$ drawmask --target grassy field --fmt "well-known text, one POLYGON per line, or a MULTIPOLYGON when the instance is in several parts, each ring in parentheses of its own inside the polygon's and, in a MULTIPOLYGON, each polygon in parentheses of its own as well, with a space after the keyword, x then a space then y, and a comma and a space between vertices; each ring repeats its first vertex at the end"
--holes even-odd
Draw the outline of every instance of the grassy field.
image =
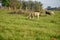
POLYGON ((55 40, 60 40, 60 12, 59 11, 55 11, 55 15, 49 16, 50 15, 44 16, 40 16, 40 18, 38 19, 34 18, 36 19, 27 19, 27 16, 25 16, 18 14, 9 14, 9 11, 7 10, 0 10, 0 40, 52 40, 57 39, 55 40))

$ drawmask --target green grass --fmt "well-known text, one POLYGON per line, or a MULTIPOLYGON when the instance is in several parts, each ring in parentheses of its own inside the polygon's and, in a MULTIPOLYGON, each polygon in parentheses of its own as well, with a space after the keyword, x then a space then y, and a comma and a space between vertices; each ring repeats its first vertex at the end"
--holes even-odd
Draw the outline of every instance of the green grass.
POLYGON ((9 14, 9 11, 7 10, 0 10, 0 40, 52 40, 52 38, 55 38, 56 40, 60 40, 60 12, 59 11, 55 11, 55 15, 49 16, 50 15, 44 16, 40 16, 40 18, 38 19, 34 18, 36 19, 28 19, 27 16, 25 16, 18 14, 9 14))

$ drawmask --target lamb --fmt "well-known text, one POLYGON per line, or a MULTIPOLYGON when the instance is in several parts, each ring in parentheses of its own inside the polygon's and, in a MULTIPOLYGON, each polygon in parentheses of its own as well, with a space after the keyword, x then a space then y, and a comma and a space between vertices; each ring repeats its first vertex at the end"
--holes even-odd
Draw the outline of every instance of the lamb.
POLYGON ((30 19, 36 17, 39 19, 40 13, 38 12, 31 12, 28 17, 30 19))

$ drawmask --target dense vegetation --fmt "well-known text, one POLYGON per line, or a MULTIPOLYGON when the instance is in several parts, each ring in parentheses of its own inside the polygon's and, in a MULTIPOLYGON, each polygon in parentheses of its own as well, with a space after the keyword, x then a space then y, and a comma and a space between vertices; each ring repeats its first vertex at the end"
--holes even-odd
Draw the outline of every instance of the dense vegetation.
POLYGON ((34 1, 30 0, 26 1, 27 0, 1 0, 2 6, 7 7, 9 7, 15 9, 19 9, 28 10, 26 9, 36 11, 41 11, 42 10, 42 6, 41 2, 34 1))
POLYGON ((60 12, 59 11, 55 11, 55 15, 50 16, 48 15, 46 16, 45 14, 39 17, 41 18, 38 19, 34 18, 36 19, 28 19, 27 16, 25 16, 18 14, 9 14, 10 11, 6 10, 0 10, 0 40, 50 40, 55 39, 60 40, 60 12))

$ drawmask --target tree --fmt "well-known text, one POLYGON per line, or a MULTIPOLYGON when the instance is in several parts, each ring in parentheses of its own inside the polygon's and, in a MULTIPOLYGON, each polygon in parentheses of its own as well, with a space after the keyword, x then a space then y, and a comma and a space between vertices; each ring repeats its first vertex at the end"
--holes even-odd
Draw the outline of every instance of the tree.
POLYGON ((52 6, 48 6, 47 9, 50 9, 51 7, 52 6))
POLYGON ((7 6, 8 8, 10 1, 11 0, 2 0, 2 6, 7 6))
POLYGON ((10 7, 15 8, 21 8, 22 4, 21 5, 21 0, 20 1, 16 0, 2 0, 2 6, 10 7))
POLYGON ((42 6, 41 2, 39 2, 35 1, 35 9, 33 10, 37 11, 41 11, 42 7, 42 6))
POLYGON ((19 0, 10 0, 10 7, 12 7, 14 9, 21 9, 22 5, 21 0, 17 1, 19 0))
POLYGON ((41 2, 39 2, 35 1, 35 2, 31 0, 27 1, 23 1, 22 4, 23 5, 22 8, 28 10, 26 9, 30 10, 35 11, 33 10, 37 11, 41 11, 42 7, 42 6, 41 2))

